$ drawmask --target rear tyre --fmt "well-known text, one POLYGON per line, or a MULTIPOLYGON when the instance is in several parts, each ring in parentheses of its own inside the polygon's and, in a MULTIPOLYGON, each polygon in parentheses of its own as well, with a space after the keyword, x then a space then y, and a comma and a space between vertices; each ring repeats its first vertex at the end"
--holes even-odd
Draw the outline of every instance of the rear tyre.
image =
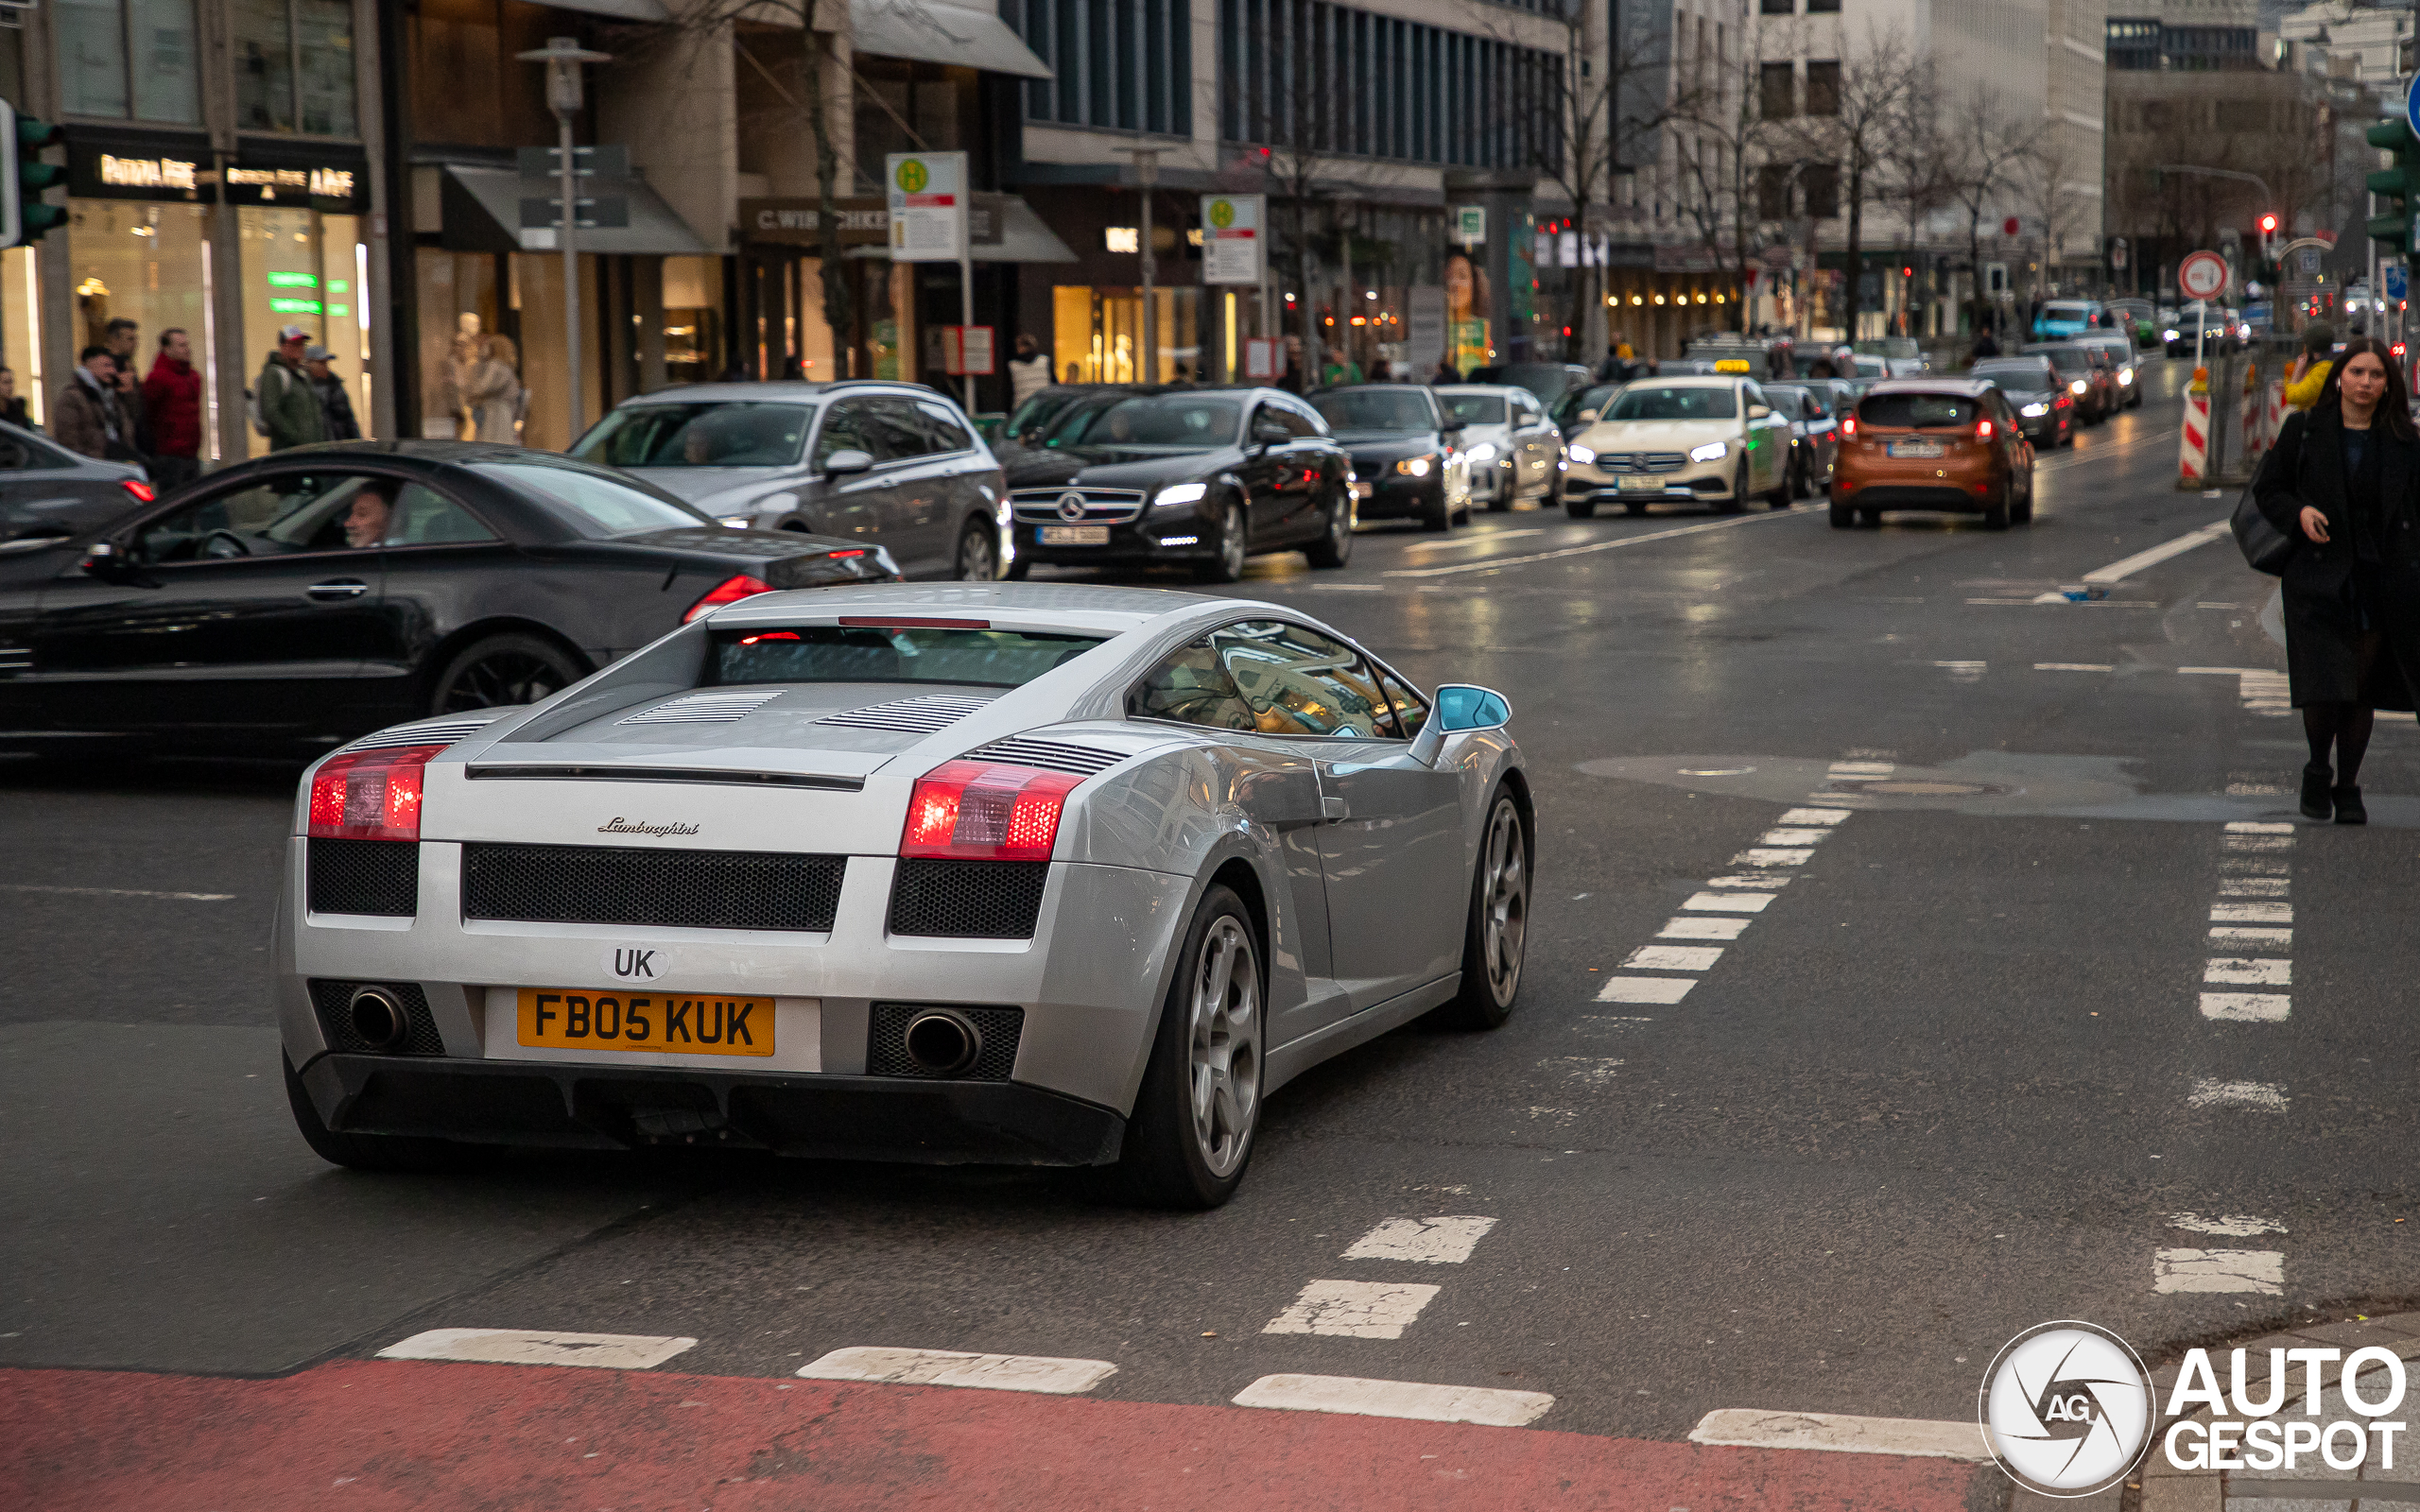
POLYGON ((528 633, 508 633, 478 641, 456 655, 432 680, 428 713, 436 714, 534 703, 588 676, 588 668, 575 656, 547 639, 528 633))
POLYGON ((1305 554, 1309 565, 1315 570, 1332 570, 1345 568, 1352 553, 1354 514, 1352 496, 1340 490, 1331 501, 1326 516, 1324 533, 1320 541, 1305 548, 1305 554))
POLYGON ((1512 471, 1510 480, 1504 482, 1495 494, 1486 500, 1485 510, 1492 513, 1508 512, 1513 508, 1518 490, 1518 470, 1516 466, 1512 471))
POLYGON ((1986 507, 1982 514, 1982 524, 1987 531, 2004 531, 2009 527, 2011 520, 2011 501, 2014 484, 2004 480, 1997 493, 1986 507))
POLYGON ((1239 898, 1224 885, 1213 885, 1205 893, 1184 937, 1179 964, 1162 1012, 1117 1165, 1119 1182, 1129 1198, 1152 1207, 1198 1210, 1219 1207, 1235 1193, 1248 1164, 1260 1113, 1265 1022, 1257 936, 1239 898))
POLYGON ((1781 510, 1791 507, 1793 499, 1797 492, 1792 483, 1789 471, 1786 466, 1784 475, 1773 490, 1764 497, 1769 509, 1781 510))
POLYGON ((1595 501, 1591 499, 1573 498, 1565 501, 1566 515, 1573 520, 1584 520, 1592 518, 1595 512, 1595 501))
POLYGON ((1852 507, 1834 502, 1828 508, 1829 524, 1835 529, 1850 529, 1857 524, 1857 511, 1852 507))
POLYGON ((1747 459, 1743 456, 1740 462, 1730 497, 1716 504, 1716 512, 1723 514, 1736 514, 1743 511, 1750 497, 1749 488, 1750 476, 1747 459))
POLYGON ((952 576, 956 581, 995 582, 999 576, 999 552, 996 530, 982 520, 969 520, 960 534, 953 558, 952 576))
POLYGON ((1442 481, 1433 501, 1424 507, 1421 521, 1424 529, 1432 532, 1450 531, 1455 514, 1442 481))
POLYGON ((1196 571, 1199 580, 1215 583, 1234 583, 1243 576, 1249 547, 1247 520, 1238 507, 1231 502, 1220 516, 1216 544, 1216 557, 1198 566, 1196 571))
POLYGON ((460 1171, 478 1164, 483 1150, 443 1140, 334 1131, 325 1126, 292 1064, 280 1055, 289 1104, 301 1136, 313 1152, 331 1163, 366 1172, 399 1173, 438 1173, 460 1171))
POLYGON ((2032 477, 2028 473, 2022 496, 2012 502, 2011 517, 2014 524, 2029 524, 2032 522, 2034 501, 2032 477))
POLYGON ((1509 1019, 1517 997, 1526 954, 1526 915, 1530 888, 1529 836, 1512 795, 1500 786, 1495 796, 1472 885, 1460 994, 1431 1016, 1442 1026, 1476 1030, 1495 1029, 1509 1019))

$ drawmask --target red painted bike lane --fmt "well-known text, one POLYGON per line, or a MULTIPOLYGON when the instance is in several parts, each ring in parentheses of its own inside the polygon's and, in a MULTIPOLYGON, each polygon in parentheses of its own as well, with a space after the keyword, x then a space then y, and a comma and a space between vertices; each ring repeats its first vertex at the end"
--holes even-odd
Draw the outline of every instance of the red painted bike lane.
POLYGON ((270 1381, 44 1370, 0 1371, 0 1507, 102 1512, 273 1512, 308 1506, 358 1512, 491 1508, 526 1512, 790 1512, 814 1507, 1327 1509, 1597 1507, 1654 1512, 1745 1507, 1784 1512, 1961 1512, 1978 1467, 1940 1459, 1707 1447, 1562 1433, 1237 1408, 1039 1397, 1012 1392, 448 1363, 344 1361, 270 1381))

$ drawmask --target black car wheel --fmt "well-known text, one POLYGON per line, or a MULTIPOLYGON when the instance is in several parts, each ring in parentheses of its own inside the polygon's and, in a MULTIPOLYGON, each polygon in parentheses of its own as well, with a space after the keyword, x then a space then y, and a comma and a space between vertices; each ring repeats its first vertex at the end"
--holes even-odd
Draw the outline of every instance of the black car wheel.
POLYGON ((1434 532, 1450 530, 1453 523, 1453 512, 1442 479, 1437 488, 1433 500, 1424 506, 1421 521, 1424 529, 1434 532))
POLYGON ((1243 577, 1249 549, 1248 520, 1240 507, 1231 502, 1219 514, 1215 543, 1217 554, 1212 559, 1197 566, 1197 575, 1202 582, 1232 583, 1243 577))
POLYGON ((1751 478, 1748 459, 1743 455, 1739 463, 1730 498, 1716 502, 1715 508, 1717 513, 1731 514, 1743 512, 1750 495, 1749 489, 1751 478))
POLYGON ((961 532, 953 562, 953 576, 956 580, 984 582, 998 580, 999 574, 996 533, 982 520, 970 520, 961 532))
POLYGON ((1320 541, 1305 548, 1305 558, 1312 568, 1320 570, 1340 569, 1346 566, 1352 551, 1354 516, 1353 501, 1350 492, 1340 490, 1332 498, 1326 513, 1324 533, 1320 541))
POLYGON ((1854 507, 1835 502, 1829 505, 1828 513, 1830 526, 1835 529, 1850 529, 1857 524, 1857 512, 1854 507))
POLYGON ((475 643, 453 658, 433 681, 428 713, 435 714, 534 703, 586 677, 588 670, 578 659, 551 642, 532 634, 502 634, 475 643))
POLYGON ((1565 501, 1566 515, 1573 520, 1583 520, 1593 517, 1596 507, 1593 499, 1583 498, 1570 498, 1565 501))

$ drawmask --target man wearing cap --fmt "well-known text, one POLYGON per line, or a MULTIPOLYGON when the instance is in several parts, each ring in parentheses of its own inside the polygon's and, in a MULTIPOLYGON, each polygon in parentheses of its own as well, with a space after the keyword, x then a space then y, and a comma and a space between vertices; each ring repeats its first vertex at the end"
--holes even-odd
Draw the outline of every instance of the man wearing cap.
POLYGON ((344 381, 330 370, 333 353, 323 346, 312 345, 304 352, 304 369, 323 412, 327 440, 358 440, 362 434, 350 403, 344 381))
POLYGON ((289 324, 279 330, 277 345, 271 351, 257 381, 255 395, 262 428, 273 452, 328 439, 327 419, 319 396, 303 366, 308 335, 302 328, 289 324))

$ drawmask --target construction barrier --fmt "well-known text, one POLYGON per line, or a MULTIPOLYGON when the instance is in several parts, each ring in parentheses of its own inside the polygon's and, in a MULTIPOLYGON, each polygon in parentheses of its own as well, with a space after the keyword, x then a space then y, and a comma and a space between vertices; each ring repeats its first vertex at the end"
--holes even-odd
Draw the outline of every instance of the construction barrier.
POLYGON ((2181 438, 2178 489, 2199 490, 2204 487, 2206 474, 2210 409, 2208 391, 2208 368, 2196 368, 2187 394, 2181 438))

